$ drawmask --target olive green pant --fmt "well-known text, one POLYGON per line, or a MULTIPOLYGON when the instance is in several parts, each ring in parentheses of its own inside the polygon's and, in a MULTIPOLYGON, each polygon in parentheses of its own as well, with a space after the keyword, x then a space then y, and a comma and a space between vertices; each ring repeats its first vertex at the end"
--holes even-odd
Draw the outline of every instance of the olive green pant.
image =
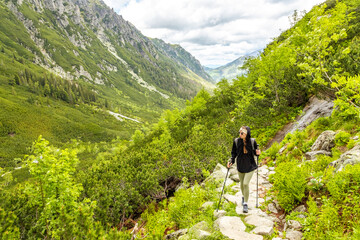
POLYGON ((239 177, 240 181, 240 186, 242 194, 244 198, 244 202, 246 202, 247 204, 249 197, 249 184, 255 170, 253 171, 248 173, 244 173, 238 172, 239 177))

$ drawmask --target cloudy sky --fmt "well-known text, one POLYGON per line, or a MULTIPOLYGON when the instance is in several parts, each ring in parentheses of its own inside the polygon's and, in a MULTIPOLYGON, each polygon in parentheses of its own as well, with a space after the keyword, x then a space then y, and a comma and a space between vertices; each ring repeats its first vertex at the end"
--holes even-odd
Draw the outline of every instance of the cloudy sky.
POLYGON ((137 27, 145 36, 163 39, 166 43, 179 44, 199 60, 203 66, 214 67, 224 65, 239 57, 262 49, 283 31, 289 28, 290 24, 289 18, 296 10, 309 12, 314 5, 324 2, 324 0, 104 0, 105 3, 137 27))

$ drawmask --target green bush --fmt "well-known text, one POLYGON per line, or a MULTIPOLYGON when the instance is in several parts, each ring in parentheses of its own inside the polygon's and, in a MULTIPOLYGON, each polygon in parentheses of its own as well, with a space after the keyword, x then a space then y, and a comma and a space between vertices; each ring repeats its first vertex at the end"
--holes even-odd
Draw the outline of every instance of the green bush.
POLYGON ((275 191, 275 194, 280 206, 287 212, 293 209, 294 206, 298 203, 305 197, 306 183, 306 175, 304 171, 298 165, 297 161, 292 161, 290 162, 285 162, 278 165, 276 169, 276 173, 273 178, 274 183, 272 191, 275 191))
POLYGON ((320 199, 317 200, 318 204, 311 198, 309 198, 308 203, 309 216, 304 223, 305 225, 304 229, 305 229, 304 237, 307 239, 327 239, 337 237, 340 239, 358 239, 359 234, 360 216, 360 208, 359 204, 360 200, 360 163, 353 166, 347 165, 344 170, 337 173, 333 173, 333 168, 329 168, 324 175, 323 179, 328 192, 328 196, 324 196, 320 199))
POLYGON ((163 237, 165 230, 179 228, 179 229, 188 228, 201 221, 206 221, 212 225, 212 219, 215 206, 206 208, 199 212, 203 203, 210 200, 215 196, 217 196, 217 193, 214 189, 213 183, 206 183, 210 189, 205 189, 196 184, 190 188, 186 188, 188 185, 186 178, 183 182, 185 188, 181 188, 176 191, 174 197, 164 201, 159 204, 151 204, 145 212, 140 216, 146 224, 146 230, 150 237, 163 237))
POLYGON ((335 142, 336 146, 342 146, 346 145, 349 141, 350 139, 350 135, 351 137, 350 133, 342 131, 338 132, 335 136, 335 142))
POLYGON ((266 151, 266 155, 267 155, 272 159, 270 160, 275 160, 277 158, 278 154, 279 151, 281 147, 280 143, 276 142, 274 142, 270 148, 266 151))

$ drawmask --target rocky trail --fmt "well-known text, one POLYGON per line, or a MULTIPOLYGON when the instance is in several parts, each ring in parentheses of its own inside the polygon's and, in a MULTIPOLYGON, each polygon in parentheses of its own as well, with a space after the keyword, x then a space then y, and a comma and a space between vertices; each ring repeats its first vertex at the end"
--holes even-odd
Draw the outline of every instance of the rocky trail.
MULTIPOLYGON (((243 213, 243 209, 241 201, 242 195, 239 184, 239 179, 236 166, 232 166, 229 172, 226 182, 226 186, 234 185, 230 188, 233 190, 231 194, 225 192, 222 199, 220 209, 214 212, 215 223, 213 227, 224 235, 230 239, 239 240, 255 240, 270 239, 276 225, 279 230, 281 238, 271 238, 275 240, 280 239, 300 240, 303 234, 298 230, 302 228, 297 221, 285 221, 285 215, 281 211, 279 206, 273 202, 264 207, 260 207, 265 204, 264 193, 272 187, 268 180, 268 176, 274 172, 274 168, 266 165, 259 167, 258 178, 258 209, 256 206, 257 176, 255 172, 250 183, 250 195, 248 205, 249 209, 248 213, 243 213), (226 211, 221 209, 225 202, 233 202, 236 206, 236 212, 239 216, 228 216, 226 211), (286 231, 286 239, 282 234, 283 229, 286 231), (246 230, 247 226, 253 228, 251 231, 246 230), (236 181, 236 185, 232 184, 236 181)), ((166 236, 166 239, 177 239, 181 240, 190 239, 206 239, 211 235, 209 227, 205 222, 201 222, 188 229, 183 229, 166 236)), ((227 170, 225 166, 218 164, 208 179, 212 178, 220 182, 218 190, 220 195, 227 170)), ((209 205, 218 204, 218 202, 208 202, 203 205, 204 208, 209 205)), ((304 211, 300 207, 297 211, 304 211)))
MULTIPOLYGON (((241 201, 242 195, 239 184, 239 179, 235 164, 230 168, 228 179, 225 181, 227 186, 233 185, 232 189, 235 194, 224 193, 223 197, 222 204, 226 201, 236 204, 236 212, 238 216, 228 216, 228 213, 223 210, 214 211, 214 217, 216 220, 213 227, 218 230, 225 236, 233 240, 272 239, 277 240, 279 239, 302 240, 301 224, 297 221, 285 219, 285 214, 278 204, 276 200, 265 203, 265 194, 272 186, 268 180, 269 175, 274 173, 275 168, 264 165, 258 168, 258 209, 256 206, 257 174, 255 172, 250 183, 250 195, 248 205, 249 209, 248 213, 243 213, 243 209, 241 201), (278 237, 272 238, 274 229, 278 231, 278 237), (252 226, 251 228, 246 226, 252 226)), ((320 99, 313 97, 309 100, 309 104, 303 109, 303 114, 297 117, 295 121, 290 123, 277 133, 273 140, 269 142, 266 148, 270 147, 272 143, 281 141, 287 133, 297 130, 302 130, 317 118, 331 115, 333 107, 333 102, 328 99, 320 99)), ((183 229, 166 236, 166 239, 178 239, 182 240, 195 239, 205 239, 211 234, 209 228, 205 222, 201 222, 189 229, 183 229)), ((314 144, 310 152, 305 153, 307 160, 315 160, 317 155, 322 154, 328 155, 334 140, 335 132, 329 131, 325 131, 314 144)), ((227 171, 225 166, 218 164, 208 179, 212 178, 220 182, 218 190, 220 195, 223 184, 227 171)), ((356 161, 351 159, 358 157, 359 148, 351 150, 353 152, 346 153, 337 161, 331 164, 338 168, 343 167, 342 163, 352 163, 356 161), (349 160, 350 156, 354 156, 349 160)), ((300 205, 292 211, 301 213, 298 217, 305 216, 301 214, 306 211, 305 205, 300 205)), ((219 203, 207 202, 202 207, 219 203)), ((280 155, 284 148, 279 151, 280 155)))

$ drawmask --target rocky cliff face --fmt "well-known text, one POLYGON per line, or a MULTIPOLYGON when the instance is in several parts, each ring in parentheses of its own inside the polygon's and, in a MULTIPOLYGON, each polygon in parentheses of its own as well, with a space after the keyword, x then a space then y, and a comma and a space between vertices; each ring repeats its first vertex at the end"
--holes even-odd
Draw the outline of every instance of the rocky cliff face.
POLYGON ((187 68, 191 70, 198 75, 210 82, 214 82, 214 81, 209 74, 205 71, 203 67, 198 60, 183 48, 179 45, 173 45, 165 43, 163 40, 159 39, 152 39, 152 41, 155 45, 158 50, 164 53, 164 54, 180 64, 181 65, 186 69, 187 68))
POLYGON ((186 61, 182 61, 168 53, 168 49, 172 48, 170 44, 163 43, 159 46, 145 36, 130 23, 117 14, 100 0, 17 0, 5 2, 6 6, 24 26, 31 39, 36 45, 38 49, 31 49, 25 46, 29 50, 35 55, 33 62, 52 72, 66 79, 75 80, 81 78, 88 82, 116 86, 115 81, 122 81, 133 87, 138 86, 159 94, 167 99, 169 94, 182 98, 188 98, 195 95, 201 85, 191 74, 187 74, 183 69, 192 71, 197 74, 200 79, 210 80, 209 76, 204 72, 199 62, 181 47, 181 55, 186 56, 186 61), (106 75, 116 73, 118 77, 111 78, 106 75))

